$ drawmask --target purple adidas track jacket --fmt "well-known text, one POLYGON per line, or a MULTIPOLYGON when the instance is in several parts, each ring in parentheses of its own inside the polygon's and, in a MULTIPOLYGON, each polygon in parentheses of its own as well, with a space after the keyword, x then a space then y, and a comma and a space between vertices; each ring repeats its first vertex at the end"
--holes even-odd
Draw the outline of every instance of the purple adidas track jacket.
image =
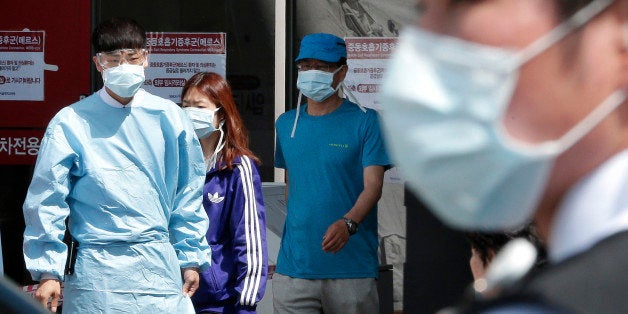
POLYGON ((193 295, 192 299, 197 312, 208 311, 227 313, 255 313, 256 304, 263 298, 267 276, 267 256, 265 210, 263 199, 261 181, 256 164, 246 156, 241 156, 234 161, 233 169, 211 170, 207 173, 203 193, 203 205, 209 218, 210 225, 206 236, 212 250, 211 268, 200 274, 200 285, 198 291, 193 295))

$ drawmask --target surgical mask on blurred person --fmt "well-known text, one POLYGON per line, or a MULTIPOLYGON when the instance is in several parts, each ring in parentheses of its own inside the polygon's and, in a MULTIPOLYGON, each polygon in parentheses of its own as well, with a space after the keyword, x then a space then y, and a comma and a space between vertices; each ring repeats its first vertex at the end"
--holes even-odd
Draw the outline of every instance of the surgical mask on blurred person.
POLYGON ((184 110, 192 122, 196 134, 199 139, 203 139, 209 137, 216 129, 213 124, 215 113, 221 108, 219 107, 214 110, 195 107, 183 107, 184 110))
POLYGON ((330 85, 332 84, 334 75, 342 68, 342 66, 332 72, 328 72, 319 70, 298 71, 297 87, 305 96, 315 101, 320 102, 328 98, 337 91, 341 84, 334 88, 330 85))
POLYGON ((144 67, 141 65, 135 65, 123 63, 117 66, 109 68, 103 70, 102 75, 104 85, 114 92, 118 96, 127 98, 131 97, 139 90, 145 79, 144 67))
POLYGON ((600 12, 613 1, 595 1, 575 15, 578 19, 565 22, 521 51, 514 51, 481 45, 412 28, 403 33, 388 69, 382 92, 382 114, 384 129, 394 157, 410 187, 441 220, 457 228, 487 230, 506 230, 518 228, 530 220, 543 191, 555 158, 582 138, 625 99, 624 91, 616 91, 586 117, 559 139, 538 144, 524 143, 510 137, 501 123, 516 86, 520 66, 549 47, 600 12))

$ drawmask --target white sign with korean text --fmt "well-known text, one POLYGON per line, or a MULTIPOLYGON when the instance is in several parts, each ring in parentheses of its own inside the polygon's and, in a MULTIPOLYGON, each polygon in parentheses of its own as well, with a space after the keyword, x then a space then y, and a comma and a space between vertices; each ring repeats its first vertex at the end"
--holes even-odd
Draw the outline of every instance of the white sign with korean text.
POLYGON ((378 99, 378 95, 384 74, 387 61, 395 47, 397 40, 395 37, 347 37, 345 40, 347 47, 347 59, 348 71, 344 82, 351 92, 363 106, 379 110, 380 106, 378 99))
MULTIPOLYGON (((395 48, 397 43, 397 37, 346 37, 345 41, 347 48, 347 59, 348 71, 344 83, 362 106, 377 110, 381 109, 382 105, 379 101, 378 96, 382 83, 387 61, 395 48)), ((403 180, 397 168, 392 168, 385 173, 385 181, 391 183, 401 183, 403 180)))
POLYGON ((0 100, 44 101, 44 43, 45 35, 44 31, 0 31, 0 100))
POLYGON ((198 72, 215 72, 226 78, 226 33, 187 33, 165 32, 147 32, 149 56, 149 66, 146 71, 146 80, 142 88, 153 94, 180 103, 180 94, 183 86, 191 76, 198 72))

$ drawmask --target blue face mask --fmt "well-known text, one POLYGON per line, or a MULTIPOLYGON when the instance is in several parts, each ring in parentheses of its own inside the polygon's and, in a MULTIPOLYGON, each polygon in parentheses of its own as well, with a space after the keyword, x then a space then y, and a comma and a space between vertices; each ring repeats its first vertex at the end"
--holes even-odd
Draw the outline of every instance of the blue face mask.
POLYGON ((334 88, 330 85, 332 84, 334 75, 343 67, 341 66, 333 72, 328 72, 317 70, 302 71, 298 73, 297 87, 303 95, 317 102, 321 102, 328 98, 337 91, 341 84, 334 88))
POLYGON ((556 157, 576 143, 626 99, 625 91, 619 90, 613 93, 585 118, 560 138, 538 144, 524 143, 511 137, 502 126, 503 117, 511 100, 518 79, 519 67, 579 27, 614 1, 594 1, 575 15, 576 19, 565 22, 521 51, 508 50, 471 43, 456 38, 434 34, 410 27, 400 36, 399 44, 389 65, 382 91, 382 115, 383 127, 394 158, 409 186, 441 220, 455 227, 463 229, 499 231, 519 228, 531 219, 544 190, 556 157))
POLYGON ((131 97, 139 90, 145 79, 144 67, 141 65, 133 65, 125 63, 115 67, 104 69, 102 75, 104 85, 117 95, 121 97, 127 98, 131 97))
POLYGON ((200 108, 194 107, 184 107, 183 109, 186 113, 192 122, 196 134, 199 139, 203 139, 209 137, 216 129, 213 124, 215 113, 221 108, 219 107, 214 110, 200 108))

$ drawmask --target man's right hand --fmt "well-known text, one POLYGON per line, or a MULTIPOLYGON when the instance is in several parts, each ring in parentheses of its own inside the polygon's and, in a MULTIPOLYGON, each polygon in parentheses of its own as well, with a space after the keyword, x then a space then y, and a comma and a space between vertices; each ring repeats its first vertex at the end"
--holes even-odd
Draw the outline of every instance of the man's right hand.
POLYGON ((60 282, 56 279, 44 279, 41 280, 35 293, 35 298, 45 307, 47 307, 48 301, 52 297, 50 309, 53 313, 57 311, 58 302, 61 294, 60 282))

